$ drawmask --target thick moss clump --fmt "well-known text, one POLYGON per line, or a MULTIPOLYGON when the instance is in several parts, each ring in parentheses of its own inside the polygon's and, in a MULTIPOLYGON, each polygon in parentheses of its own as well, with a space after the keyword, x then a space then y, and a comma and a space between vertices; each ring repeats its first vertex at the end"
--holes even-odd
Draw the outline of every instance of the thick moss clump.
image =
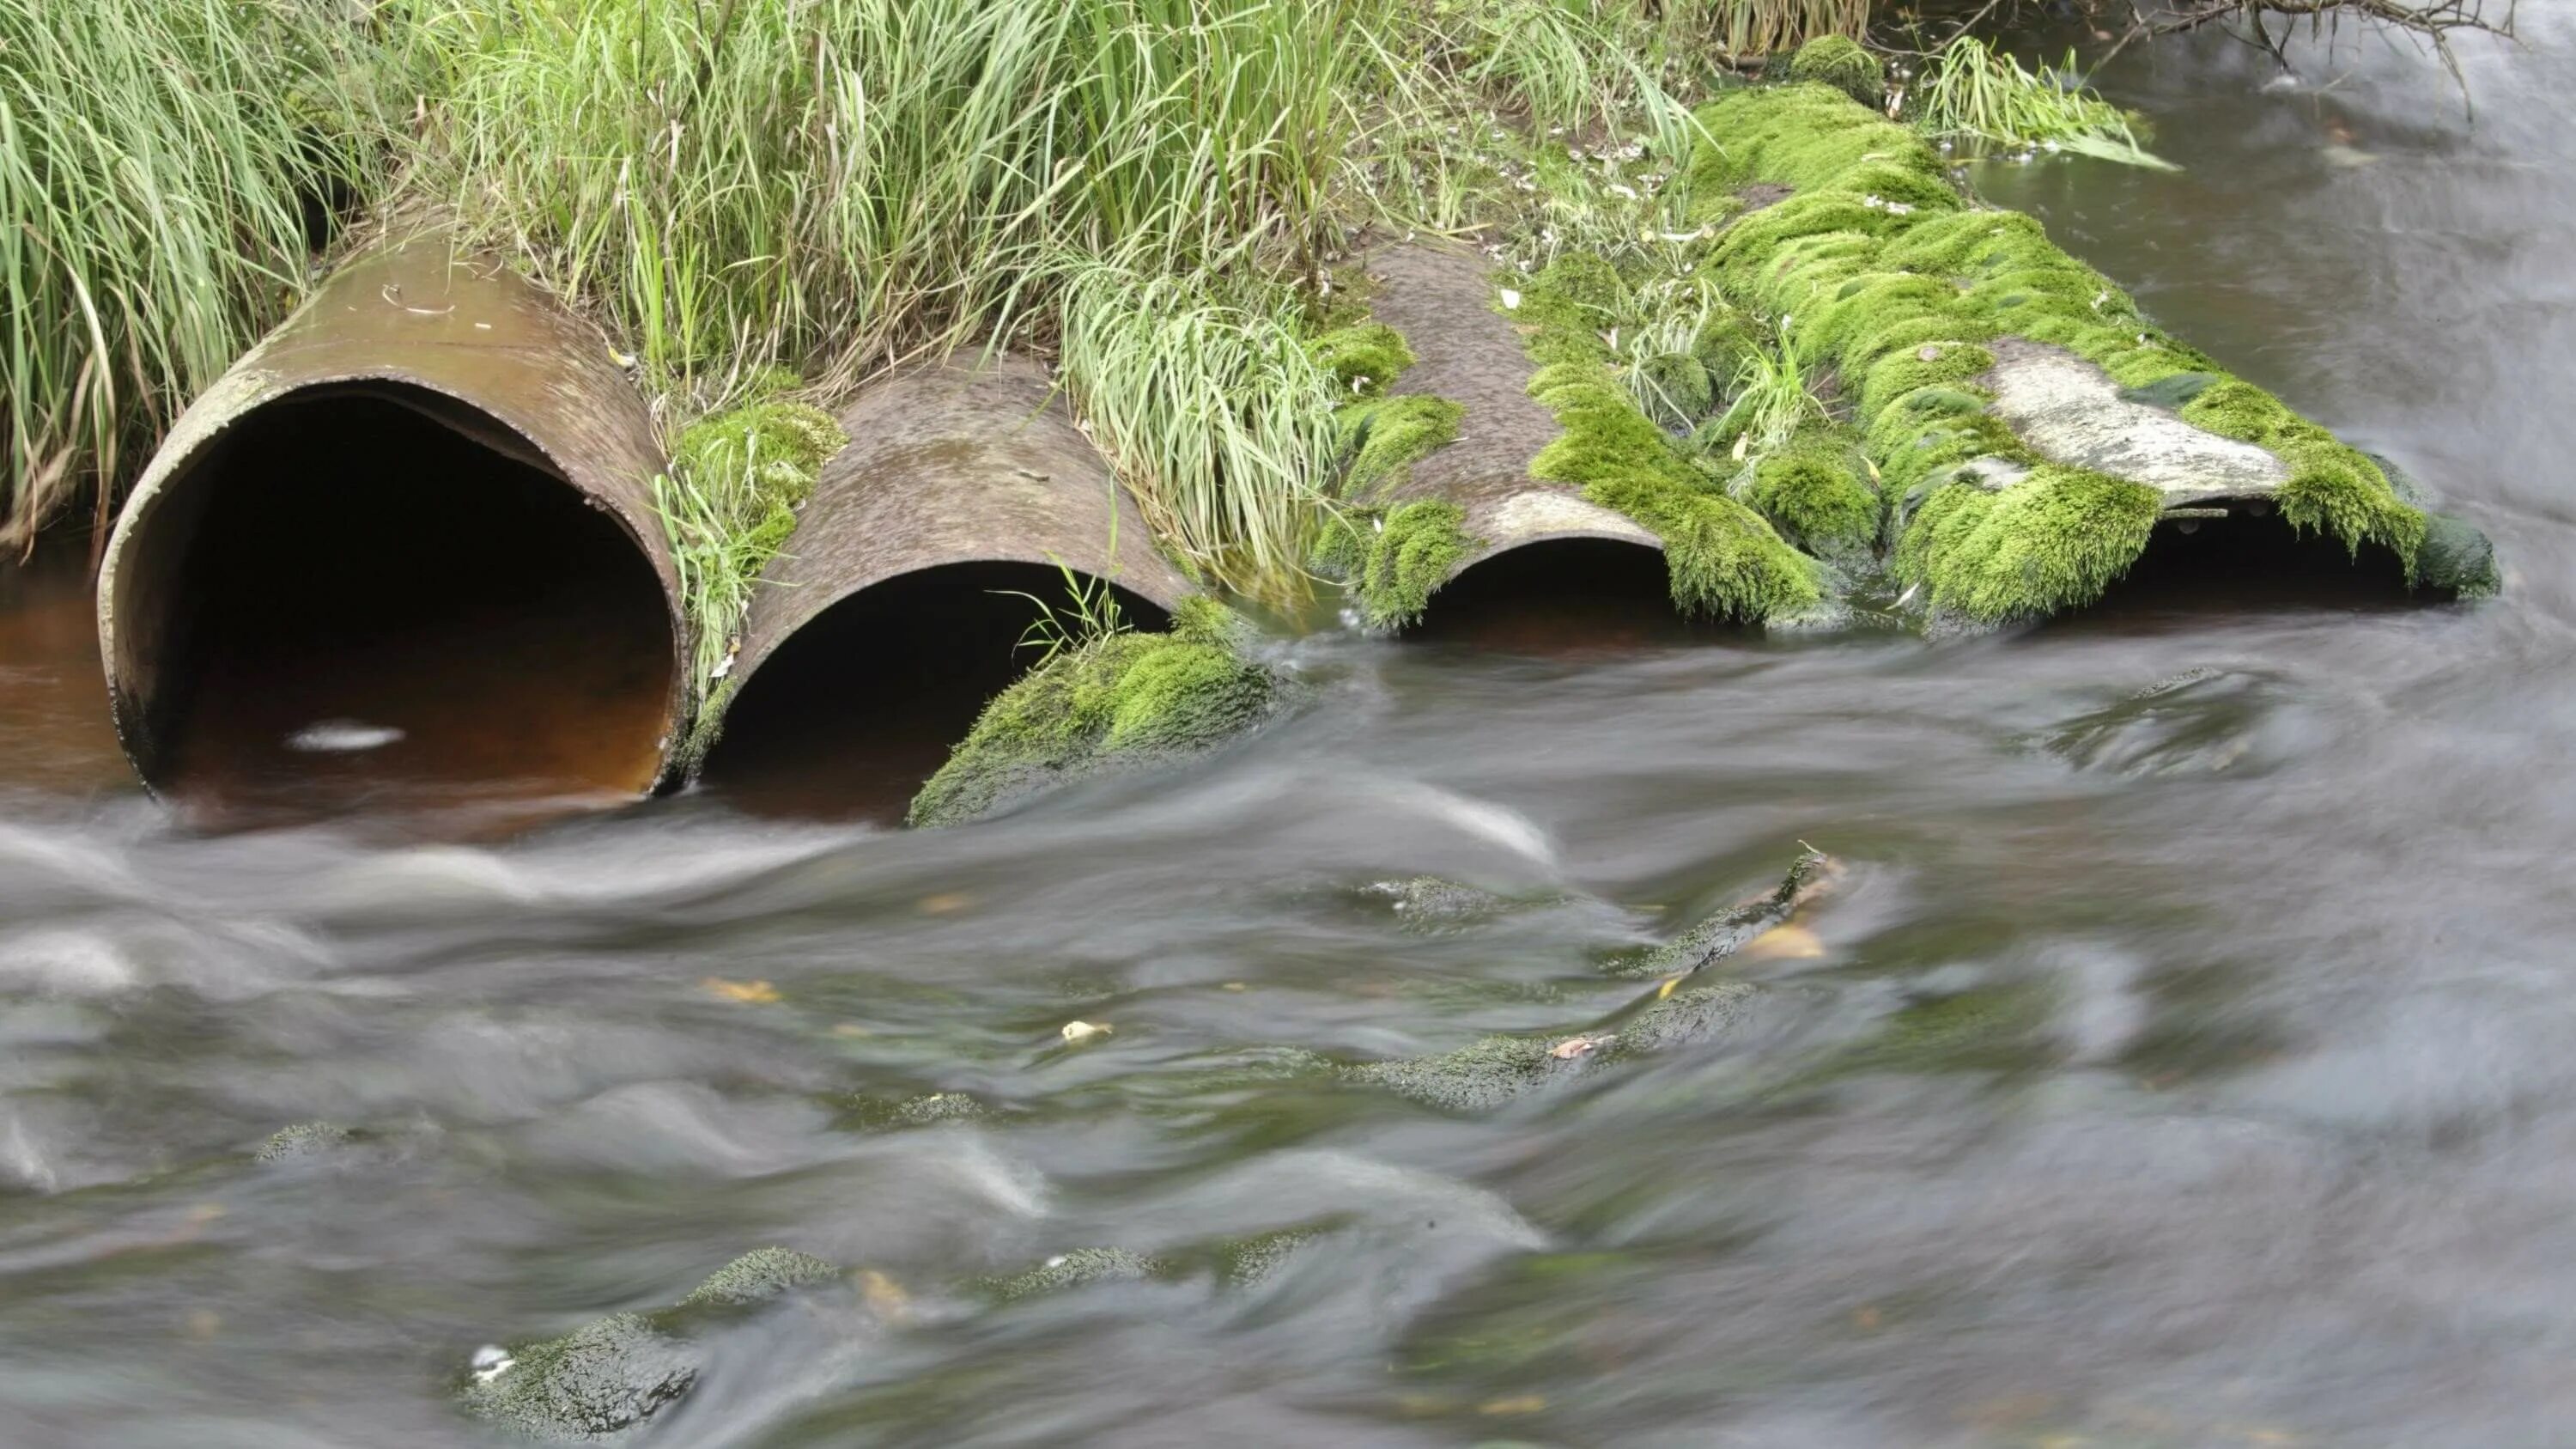
POLYGON ((1358 596, 1367 626, 1377 630, 1397 630, 1419 621, 1431 594, 1447 581, 1452 571, 1476 546, 1464 531, 1465 513, 1457 505, 1436 499, 1420 499, 1397 506, 1382 518, 1368 544, 1359 578, 1358 596))
POLYGON ((2036 618, 2091 603, 2142 553, 2163 501, 2155 489, 2097 473, 2045 464, 2017 483, 1991 492, 1978 482, 1952 482, 1939 487, 1918 508, 1893 559, 1899 579, 1924 587, 1932 606, 1986 622, 2036 618))
POLYGON ((1989 345, 2009 336, 2064 349, 2103 369, 2136 402, 2175 409, 2186 422, 2272 451, 2292 473, 2278 495, 2284 517, 2299 528, 2331 534, 2356 552, 2366 543, 2390 548, 2421 577, 2428 552, 2426 519, 2371 460, 2158 329, 2116 285, 2056 247, 2028 215, 1968 209, 1923 140, 1821 83, 1739 92, 1698 112, 1705 135, 1689 176, 1701 199, 1760 183, 1794 193, 1728 227, 1713 247, 1707 273, 1729 292, 1776 314, 1792 315, 1857 393, 1857 429, 1886 490, 1899 495, 1928 488, 1897 537, 1895 569, 1946 612, 1986 622, 2042 615, 2091 602, 2144 551, 2161 496, 2141 485, 2048 463, 1985 409, 1994 400, 1980 379, 1997 364, 1989 345), (2000 489, 1952 480, 1976 463, 2000 489))
POLYGON ((917 826, 953 824, 976 818, 1050 784, 1122 766, 1142 764, 1206 749, 1256 724, 1274 709, 1278 687, 1269 670, 1244 655, 1241 623, 1216 601, 1202 597, 1183 601, 1168 633, 1117 632, 1063 650, 993 698, 946 762, 911 802, 907 822, 917 826))
POLYGON ((1879 495, 1866 480, 1857 439, 1846 430, 1829 424, 1801 429, 1788 446, 1758 461, 1746 500, 1800 547, 1819 556, 1840 558, 1860 554, 1876 544, 1883 510, 1879 495))
POLYGON ((1347 459, 1342 490, 1349 497, 1365 501, 1383 486, 1399 479, 1407 468, 1456 438, 1464 413, 1463 405, 1436 396, 1408 395, 1361 400, 1337 410, 1336 420, 1347 459))
POLYGON ((1817 566, 1781 539, 1768 521, 1732 497, 1678 449, 1669 435, 1642 411, 1608 366, 1597 326, 1625 305, 1626 289, 1607 262, 1586 254, 1569 254, 1526 282, 1515 317, 1528 327, 1524 346, 1540 367, 1529 389, 1565 430, 1530 464, 1533 477, 1579 487, 1588 500, 1616 510, 1657 535, 1664 545, 1672 599, 1684 615, 1730 617, 1754 623, 1812 608, 1822 598, 1817 566))
POLYGON ((1308 345, 1318 364, 1334 379, 1339 393, 1350 395, 1379 393, 1417 359, 1401 335, 1393 328, 1380 323, 1368 322, 1333 329, 1316 337, 1308 345))
POLYGON ((784 375, 771 379, 753 401, 703 418, 682 430, 673 453, 673 469, 680 479, 726 513, 742 538, 740 562, 746 575, 757 573, 795 530, 795 511, 812 493, 822 464, 848 442, 835 420, 821 409, 773 395, 796 380, 784 375))
POLYGON ((1883 64, 1859 43, 1845 36, 1826 35, 1812 38, 1800 46, 1789 61, 1788 77, 1794 81, 1819 83, 1833 87, 1862 105, 1876 107, 1881 102, 1886 84, 1883 64))

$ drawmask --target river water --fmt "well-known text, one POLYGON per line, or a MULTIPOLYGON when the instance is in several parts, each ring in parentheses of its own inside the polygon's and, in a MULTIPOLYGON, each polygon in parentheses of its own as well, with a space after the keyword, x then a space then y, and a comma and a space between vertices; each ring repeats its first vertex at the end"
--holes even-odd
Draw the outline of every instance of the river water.
POLYGON ((2153 114, 2178 176, 2075 163, 1984 167, 1978 180, 2129 286, 2174 330, 2438 487, 2499 542, 2509 593, 2474 610, 2143 601, 2012 637, 1665 642, 1522 653, 1318 635, 1280 646, 1314 691, 1294 718, 1201 767, 1085 787, 984 826, 926 834, 762 819, 701 795, 483 843, 420 843, 329 827, 192 832, 130 788, 106 732, 76 576, 0 574, 0 1435, 12 1447, 488 1444, 449 1398, 473 1351, 672 1301, 735 1253, 775 1242, 873 1271, 862 1314, 787 1309, 719 1339, 699 1384, 643 1441, 671 1445, 1015 1444, 2544 1445, 2576 1435, 2576 901, 2561 861, 2576 849, 2575 388, 2576 16, 2527 6, 2528 52, 2469 46, 2474 127, 2430 65, 2372 48, 2303 52, 2308 86, 2272 92, 2253 52, 2197 42, 2123 56, 2107 87, 2153 114), (1493 1109, 1455 1114, 1286 1065, 1285 1047, 1355 1062, 1452 1049, 1491 1031, 1570 1032, 1635 991, 1596 966, 1774 881, 1804 841, 1849 863, 1840 888, 1771 949, 1721 968, 1759 988, 1728 1034, 1493 1109), (1168 1254, 1291 1225, 1323 1230, 1252 1287, 1197 1270, 993 1305, 964 1285, 1088 1246, 1168 1254), (1357 888, 1429 872, 1529 899, 1517 910, 1427 925, 1357 888), (2024 1006, 1870 1056, 1899 1013, 1962 999, 2024 1006), (338 1152, 255 1163, 271 1131, 320 1118, 361 1131, 338 1152), (891 1129, 862 1105, 967 1093, 985 1116, 891 1129))

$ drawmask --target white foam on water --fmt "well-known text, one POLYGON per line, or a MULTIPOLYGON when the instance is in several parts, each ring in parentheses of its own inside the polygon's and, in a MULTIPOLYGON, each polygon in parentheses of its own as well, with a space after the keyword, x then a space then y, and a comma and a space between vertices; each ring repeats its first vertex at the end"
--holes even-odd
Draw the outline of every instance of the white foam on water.
POLYGON ((309 725, 287 736, 287 748, 308 753, 356 753, 382 748, 404 739, 407 732, 397 727, 367 724, 356 720, 330 719, 309 725))

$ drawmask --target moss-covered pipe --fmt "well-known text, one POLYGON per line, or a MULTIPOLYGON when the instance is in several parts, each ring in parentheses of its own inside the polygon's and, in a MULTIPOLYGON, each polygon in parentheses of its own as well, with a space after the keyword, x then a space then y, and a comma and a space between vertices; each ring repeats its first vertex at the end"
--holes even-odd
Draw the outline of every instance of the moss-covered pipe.
POLYGON ((1734 295, 1796 325, 1801 338, 1833 363, 1896 515, 1893 569, 1938 612, 1983 622, 2042 616, 2091 602, 2140 558, 2163 522, 2176 528, 2282 526, 2330 537, 2354 554, 2385 549, 2410 582, 2462 597, 2492 593, 2500 584, 2490 547, 2465 524, 2429 513, 2377 463, 2153 325, 2125 292, 2054 245, 2031 217, 1979 207, 1950 184, 1943 163, 1920 138, 1823 83, 1743 90, 1698 113, 1705 140, 1685 182, 1704 219, 1723 224, 1709 266, 1734 295))
POLYGON ((1372 318, 1401 336, 1413 359, 1388 388, 1392 415, 1405 417, 1405 398, 1444 403, 1449 434, 1422 456, 1365 481, 1364 503, 1383 510, 1390 540, 1377 546, 1361 590, 1374 620, 1390 624, 1408 622, 1439 587, 1505 552, 1558 540, 1595 539, 1660 551, 1657 535, 1623 513, 1586 498, 1578 485, 1535 478, 1532 463, 1565 432, 1557 417, 1529 391, 1538 366, 1527 353, 1520 329, 1496 307, 1497 285, 1488 264, 1472 253, 1432 244, 1408 243, 1381 248, 1366 257, 1372 318))
POLYGON ((648 407, 604 336, 522 279, 429 235, 356 258, 185 410, 131 492, 107 547, 97 604, 102 650, 119 738, 143 780, 158 791, 255 778, 332 777, 365 789, 342 757, 359 750, 386 771, 460 784, 524 775, 546 787, 641 793, 663 776, 682 706, 684 625, 674 564, 651 499, 662 461, 648 407))
POLYGON ((831 713, 950 712, 942 744, 961 739, 980 706, 1034 656, 1014 645, 1050 609, 1078 634, 1076 588, 1117 600, 1124 623, 1159 629, 1193 588, 1155 548, 1151 529, 1044 371, 1030 359, 1001 357, 913 368, 871 386, 837 419, 851 442, 825 464, 793 535, 764 571, 746 622, 742 648, 712 708, 725 733, 706 732, 709 773, 723 774, 752 754, 841 746, 864 721, 819 719, 831 713))

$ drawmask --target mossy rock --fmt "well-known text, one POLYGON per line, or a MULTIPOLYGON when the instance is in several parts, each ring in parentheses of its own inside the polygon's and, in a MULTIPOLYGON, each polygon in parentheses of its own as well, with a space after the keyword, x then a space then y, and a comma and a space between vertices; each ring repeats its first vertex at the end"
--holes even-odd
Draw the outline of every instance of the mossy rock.
POLYGON ((739 1256, 708 1277, 673 1308, 655 1314, 619 1313, 592 1322, 558 1338, 515 1346, 489 1365, 479 1360, 459 1399, 469 1413, 546 1442, 583 1442, 623 1435, 689 1392, 705 1365, 705 1350, 690 1334, 710 1319, 728 1317, 802 1287, 840 1277, 838 1265, 784 1248, 766 1247, 739 1256))
POLYGON ((1209 749, 1257 725, 1274 711, 1283 691, 1273 673, 1245 653, 1246 626, 1216 601, 1202 597, 1182 601, 1169 633, 1118 632, 1061 651, 993 698, 947 762, 926 782, 911 804, 907 822, 916 826, 950 825, 978 818, 1046 788, 1078 778, 1169 760, 1209 749))
POLYGON ((461 1395, 467 1411, 534 1439, 547 1442, 577 1442, 619 1435, 638 1426, 693 1388, 704 1362, 697 1347, 668 1333, 643 1314, 623 1313, 596 1320, 562 1337, 516 1348, 490 1376, 468 1386, 461 1395))
POLYGON ((315 1159, 333 1155, 357 1139, 353 1130, 338 1123, 318 1120, 290 1125, 267 1137, 254 1153, 254 1160, 267 1164, 315 1159))
POLYGON ((2010 486, 1991 490, 1976 481, 1943 483, 1916 510, 1894 556, 1894 573, 1910 585, 1920 585, 1931 608, 1980 625, 2039 618, 2094 602, 2143 552, 2163 501, 2154 488, 2083 470, 2041 465, 2010 486))
POLYGON ((1349 1080, 1383 1089, 1441 1111, 1472 1113, 1496 1109, 1541 1086, 1573 1080, 1592 1065, 1581 1057, 1561 1058, 1551 1055, 1553 1043, 1537 1038, 1495 1035, 1450 1052, 1357 1065, 1346 1069, 1349 1080))
POLYGON ((1354 402, 1338 410, 1335 417, 1344 452, 1343 494, 1355 500, 1367 501, 1403 477, 1408 468, 1456 438, 1465 412, 1457 402, 1427 395, 1409 394, 1354 402))
POLYGON ((2489 597, 2500 591, 2503 582, 2491 540, 2467 521, 2447 514, 2427 514, 2425 533, 2413 559, 2416 582, 2425 587, 2447 590, 2463 600, 2489 597))
POLYGON ((981 1120, 992 1115, 990 1108, 969 1093, 944 1090, 891 1100, 868 1096, 848 1097, 843 1125, 865 1131, 888 1131, 953 1122, 981 1120))
POLYGON ((1830 887, 1843 868, 1832 858, 1810 849, 1796 859, 1777 887, 1762 897, 1731 906, 1700 919, 1669 942, 1651 950, 1615 958, 1604 966, 1605 974, 1632 979, 1650 979, 1699 971, 1740 950, 1749 941, 1788 920, 1796 909, 1830 887))
POLYGON ((1854 39, 1837 35, 1824 35, 1809 39, 1793 53, 1786 73, 1791 80, 1829 85, 1862 105, 1876 107, 1881 103, 1885 88, 1885 66, 1854 39))
POLYGON ((742 1306, 766 1301, 797 1287, 837 1279, 844 1271, 837 1265, 808 1254, 775 1246, 753 1250, 725 1265, 682 1299, 679 1307, 714 1306, 742 1306))
POLYGON ((1360 887, 1357 893, 1364 898, 1384 902, 1408 930, 1438 930, 1476 924, 1508 912, 1523 903, 1512 898, 1471 885, 1440 877, 1424 875, 1376 881, 1360 887))
POLYGON ((1173 1276, 1176 1266, 1162 1259, 1114 1247, 1085 1247, 1054 1255, 1017 1274, 980 1279, 970 1286, 980 1295, 998 1303, 1008 1303, 1103 1283, 1148 1281, 1173 1276))

